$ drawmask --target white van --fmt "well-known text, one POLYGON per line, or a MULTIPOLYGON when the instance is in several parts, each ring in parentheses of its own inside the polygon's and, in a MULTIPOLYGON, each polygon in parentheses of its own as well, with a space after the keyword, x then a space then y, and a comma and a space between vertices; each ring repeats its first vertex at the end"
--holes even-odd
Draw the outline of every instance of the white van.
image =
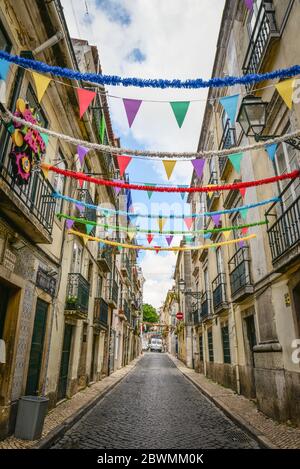
POLYGON ((162 339, 158 338, 152 338, 150 344, 150 349, 151 353, 153 351, 162 352, 163 350, 163 346, 162 339))

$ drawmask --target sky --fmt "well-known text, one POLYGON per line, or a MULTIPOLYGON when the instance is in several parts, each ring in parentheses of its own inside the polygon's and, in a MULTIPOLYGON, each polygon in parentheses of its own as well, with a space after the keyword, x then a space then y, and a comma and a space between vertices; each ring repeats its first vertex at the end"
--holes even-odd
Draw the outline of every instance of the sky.
MULTIPOLYGON (((182 79, 197 78, 210 79, 214 59, 220 23, 225 0, 61 0, 71 36, 85 40, 98 48, 103 73, 125 77, 182 79)), ((121 146, 129 148, 168 151, 196 151, 198 143, 207 94, 207 90, 175 90, 145 89, 129 87, 106 87, 109 94, 123 98, 146 99, 155 102, 143 102, 131 128, 129 128, 122 99, 110 97, 109 104, 114 134, 121 138, 121 146), (202 100, 197 102, 191 102, 183 126, 179 128, 168 101, 188 101, 190 100, 202 100)), ((173 252, 155 254, 155 251, 140 251, 139 261, 145 278, 144 291, 144 302, 160 307, 172 282, 176 258, 173 252)), ((192 171, 191 162, 178 162, 169 181, 168 181, 162 162, 157 160, 132 159, 127 171, 131 182, 136 182, 177 185, 190 183, 192 171)), ((133 203, 136 211, 148 211, 148 213, 189 213, 189 207, 179 194, 165 194, 153 193, 150 200, 146 192, 132 191, 133 203)), ((153 245, 166 245, 166 241, 159 236, 152 241, 153 245)), ((163 229, 186 229, 181 223, 172 227, 167 223, 163 229)), ((179 245, 180 239, 175 236, 171 245, 179 245)), ((147 244, 146 239, 139 235, 139 243, 147 244)), ((140 218, 137 224, 142 228, 146 228, 144 223, 140 218)), ((150 227, 158 229, 157 220, 150 227)))

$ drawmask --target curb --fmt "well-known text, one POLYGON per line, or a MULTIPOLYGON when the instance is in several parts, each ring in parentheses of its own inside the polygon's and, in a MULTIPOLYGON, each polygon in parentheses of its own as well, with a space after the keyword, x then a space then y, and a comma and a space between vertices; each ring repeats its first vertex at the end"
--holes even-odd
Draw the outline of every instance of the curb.
POLYGON ((215 398, 190 376, 185 373, 178 365, 173 357, 168 353, 169 358, 172 360, 176 367, 188 381, 189 381, 196 387, 200 390, 202 394, 216 405, 219 409, 223 411, 226 416, 230 418, 234 423, 245 431, 249 435, 258 442, 261 447, 265 449, 279 449, 278 446, 274 445, 266 436, 250 424, 242 417, 233 412, 230 408, 216 398, 215 398))
POLYGON ((135 363, 131 365, 131 369, 126 373, 109 386, 98 396, 92 400, 87 404, 81 408, 70 417, 60 424, 54 429, 49 432, 45 437, 36 444, 29 449, 48 449, 68 431, 75 424, 90 410, 96 405, 111 391, 126 377, 133 371, 136 365, 142 356, 141 354, 140 357, 137 358, 135 363))

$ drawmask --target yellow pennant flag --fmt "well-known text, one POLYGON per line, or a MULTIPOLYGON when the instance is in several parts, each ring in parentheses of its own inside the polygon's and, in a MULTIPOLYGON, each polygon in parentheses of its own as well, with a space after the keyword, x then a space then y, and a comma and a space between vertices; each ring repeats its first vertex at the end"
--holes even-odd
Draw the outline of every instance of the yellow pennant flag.
POLYGON ((292 107, 293 90, 294 88, 295 80, 296 79, 292 78, 291 79, 285 80, 275 85, 276 88, 278 92, 290 110, 292 107))
POLYGON ((134 231, 128 231, 128 236, 130 240, 131 242, 132 240, 135 236, 136 232, 134 231))
POLYGON ((166 219, 164 218, 159 218, 158 221, 159 226, 159 230, 161 233, 163 229, 166 222, 166 219))
MULTIPOLYGON (((207 193, 209 197, 211 197, 213 193, 213 191, 208 191, 207 193)), ((216 185, 207 185, 207 187, 213 187, 216 185)))
POLYGON ((232 232, 233 231, 229 230, 227 231, 223 231, 223 235, 226 241, 227 240, 228 240, 232 232))
POLYGON ((169 180, 171 176, 173 171, 176 164, 176 161, 170 160, 163 160, 164 167, 168 178, 169 180))
POLYGON ((51 80, 52 79, 48 77, 35 72, 31 72, 35 83, 36 91, 39 103, 40 103, 47 88, 51 80))
POLYGON ((49 175, 49 170, 47 166, 45 166, 41 165, 41 169, 44 175, 45 179, 48 179, 49 175))
POLYGON ((86 245, 89 240, 89 238, 84 236, 83 236, 82 240, 83 238, 84 245, 86 245))

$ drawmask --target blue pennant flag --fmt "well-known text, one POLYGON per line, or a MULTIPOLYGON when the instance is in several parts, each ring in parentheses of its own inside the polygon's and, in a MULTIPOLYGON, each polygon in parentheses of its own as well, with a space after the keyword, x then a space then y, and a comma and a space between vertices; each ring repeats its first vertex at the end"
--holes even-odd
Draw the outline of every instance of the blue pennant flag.
POLYGON ((138 216, 137 214, 129 214, 128 217, 131 223, 132 224, 134 225, 136 223, 138 216))
POLYGON ((234 124, 237 110, 237 106, 239 98, 239 94, 235 94, 237 95, 227 96, 219 99, 232 125, 233 124, 234 124))
POLYGON ((203 237, 205 238, 203 239, 210 239, 212 235, 212 233, 204 233, 203 237))
POLYGON ((7 76, 10 64, 10 63, 5 60, 1 59, 0 60, 0 79, 5 80, 7 76))
POLYGON ((275 142, 274 144, 270 144, 265 146, 265 149, 267 152, 271 161, 274 161, 276 155, 277 147, 278 146, 275 142))

